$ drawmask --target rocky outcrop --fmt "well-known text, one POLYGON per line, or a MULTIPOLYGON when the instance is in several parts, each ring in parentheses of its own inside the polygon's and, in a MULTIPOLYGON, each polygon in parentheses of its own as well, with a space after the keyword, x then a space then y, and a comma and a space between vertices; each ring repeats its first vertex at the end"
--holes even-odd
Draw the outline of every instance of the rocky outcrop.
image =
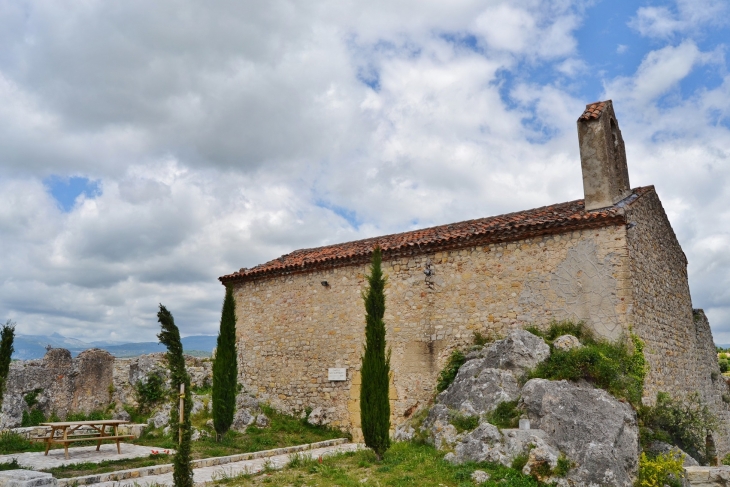
POLYGON ((237 396, 236 401, 236 409, 231 429, 243 433, 250 426, 255 425, 258 427, 265 427, 269 425, 269 418, 262 412, 260 404, 256 398, 248 394, 242 393, 237 396))
POLYGON ((486 364, 488 359, 475 359, 467 362, 461 367, 452 385, 437 396, 436 402, 467 415, 478 415, 491 411, 501 402, 516 400, 519 396, 519 388, 517 380, 511 372, 493 368, 489 368, 486 364))
POLYGON ((0 419, 0 428, 11 428, 20 426, 23 412, 33 407, 42 411, 47 417, 53 413, 63 418, 71 412, 79 412, 88 413, 95 410, 107 408, 111 401, 111 393, 110 389, 114 358, 108 352, 98 349, 86 350, 73 360, 69 351, 64 349, 50 349, 42 360, 18 361, 11 363, 0 419))
POLYGON ((525 330, 512 330, 505 339, 497 341, 479 351, 468 354, 467 359, 482 358, 481 367, 507 370, 519 374, 531 369, 549 357, 550 349, 543 339, 525 330))
MULTIPOLYGON (((550 350, 543 340, 525 331, 517 331, 505 338, 469 355, 450 387, 436 397, 435 403, 420 426, 422 434, 439 449, 448 451, 445 459, 454 463, 490 461, 510 466, 517 456, 526 455, 528 460, 522 471, 544 482, 578 486, 606 485, 630 487, 636 477, 639 450, 637 418, 632 408, 601 389, 567 382, 531 379, 521 389, 516 377, 549 357, 550 350), (488 414, 503 402, 519 399, 518 408, 532 429, 500 429, 487 422, 488 414), (465 424, 456 420, 459 416, 478 417, 477 427, 470 431, 459 431, 454 424, 465 424), (557 477, 555 472, 562 455, 572 466, 565 477, 557 477)), ((396 437, 409 438, 416 434, 411 424, 399 426, 396 437)), ((566 350, 582 345, 573 337, 565 336, 560 343, 566 350)))
POLYGON ((605 391, 587 386, 581 386, 565 381, 551 381, 543 379, 532 379, 526 383, 521 392, 521 402, 533 426, 546 432, 554 445, 577 465, 567 477, 577 483, 608 485, 631 486, 637 470, 639 449, 637 420, 635 412, 628 404, 619 401, 605 391))

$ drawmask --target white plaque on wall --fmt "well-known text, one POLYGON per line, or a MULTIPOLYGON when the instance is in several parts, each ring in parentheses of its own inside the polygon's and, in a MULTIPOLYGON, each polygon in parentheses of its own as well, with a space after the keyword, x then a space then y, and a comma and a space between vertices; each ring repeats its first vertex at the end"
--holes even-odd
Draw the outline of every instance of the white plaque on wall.
POLYGON ((346 368, 328 368, 328 381, 346 381, 347 377, 346 368))

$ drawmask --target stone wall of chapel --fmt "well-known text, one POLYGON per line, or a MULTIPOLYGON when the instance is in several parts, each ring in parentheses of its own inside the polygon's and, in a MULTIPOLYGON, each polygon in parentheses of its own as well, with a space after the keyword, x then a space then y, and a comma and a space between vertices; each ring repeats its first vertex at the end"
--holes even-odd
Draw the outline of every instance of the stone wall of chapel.
POLYGON ((627 219, 630 227, 627 231, 630 256, 634 306, 633 319, 636 332, 645 341, 645 352, 650 368, 645 387, 645 401, 653 402, 658 391, 685 394, 695 387, 694 367, 696 340, 692 314, 692 306, 687 276, 687 260, 678 242, 656 193, 650 192, 632 203, 627 212, 627 219))
POLYGON ((693 312, 687 274, 687 260, 678 242, 656 193, 650 192, 631 204, 626 219, 632 227, 627 230, 631 267, 634 306, 633 313, 634 330, 645 341, 645 356, 650 368, 645 384, 644 401, 649 404, 655 403, 657 392, 666 392, 676 398, 697 391, 721 421, 715 439, 717 448, 721 456, 730 451, 729 423, 730 409, 722 395, 728 393, 727 386, 720 373, 709 323, 700 309, 693 312))
MULTIPOLYGON (((627 328, 632 293, 624 226, 580 231, 512 242, 385 260, 382 267, 389 281, 386 291, 387 341, 392 350, 393 380, 391 390, 393 424, 397 424, 432 397, 437 376, 453 348, 471 345, 474 332, 496 336, 505 335, 510 329, 532 325, 545 326, 552 320, 585 320, 599 335, 617 339, 627 328), (423 273, 428 264, 434 272, 430 278, 423 273)), ((353 265, 314 272, 282 276, 235 284, 240 380, 245 389, 270 402, 276 408, 290 412, 319 407, 328 408, 336 426, 359 432, 359 364, 363 341, 364 313, 361 294, 366 284, 367 265, 353 265), (329 382, 327 374, 329 367, 347 367, 347 382, 329 382)))

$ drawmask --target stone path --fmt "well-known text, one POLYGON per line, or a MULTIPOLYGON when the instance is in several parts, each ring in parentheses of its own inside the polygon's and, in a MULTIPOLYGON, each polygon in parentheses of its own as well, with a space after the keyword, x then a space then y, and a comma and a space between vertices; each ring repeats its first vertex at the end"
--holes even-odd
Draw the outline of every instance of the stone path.
POLYGON ((48 469, 64 465, 91 462, 98 463, 107 460, 119 460, 132 458, 147 457, 154 451, 161 451, 156 447, 150 447, 124 443, 120 443, 121 454, 117 454, 116 443, 101 444, 100 451, 96 452, 96 445, 70 448, 69 453, 70 458, 66 460, 63 448, 50 450, 47 456, 42 452, 30 452, 0 455, 0 463, 9 463, 15 458, 21 466, 37 470, 48 469))
MULTIPOLYGON (((195 485, 211 485, 216 481, 242 474, 251 473, 257 473, 263 470, 265 466, 276 469, 280 469, 287 465, 290 460, 292 454, 283 454, 264 458, 260 458, 225 464, 225 465, 198 468, 194 469, 194 477, 195 485)), ((143 487, 155 485, 166 486, 173 486, 173 473, 167 473, 120 481, 115 481, 87 484, 99 487, 143 487)), ((304 451, 299 455, 308 455, 314 458, 331 455, 341 452, 354 451, 364 447, 360 444, 348 443, 304 451)))

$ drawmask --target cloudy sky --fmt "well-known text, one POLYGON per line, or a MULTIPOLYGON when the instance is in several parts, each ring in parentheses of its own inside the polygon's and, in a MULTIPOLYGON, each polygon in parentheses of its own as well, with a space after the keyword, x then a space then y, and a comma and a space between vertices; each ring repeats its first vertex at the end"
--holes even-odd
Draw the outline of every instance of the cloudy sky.
POLYGON ((86 340, 155 340, 157 304, 163 302, 173 313, 184 335, 217 332, 223 289, 216 277, 297 249, 519 210, 583 197, 575 122, 587 102, 612 98, 626 143, 632 186, 655 184, 687 256, 694 306, 707 310, 718 343, 730 343, 730 78, 728 58, 730 8, 725 0, 518 0, 284 1, 78 0, 46 1, 2 0, 0 12, 0 320, 13 319, 20 334, 58 333, 86 340))

